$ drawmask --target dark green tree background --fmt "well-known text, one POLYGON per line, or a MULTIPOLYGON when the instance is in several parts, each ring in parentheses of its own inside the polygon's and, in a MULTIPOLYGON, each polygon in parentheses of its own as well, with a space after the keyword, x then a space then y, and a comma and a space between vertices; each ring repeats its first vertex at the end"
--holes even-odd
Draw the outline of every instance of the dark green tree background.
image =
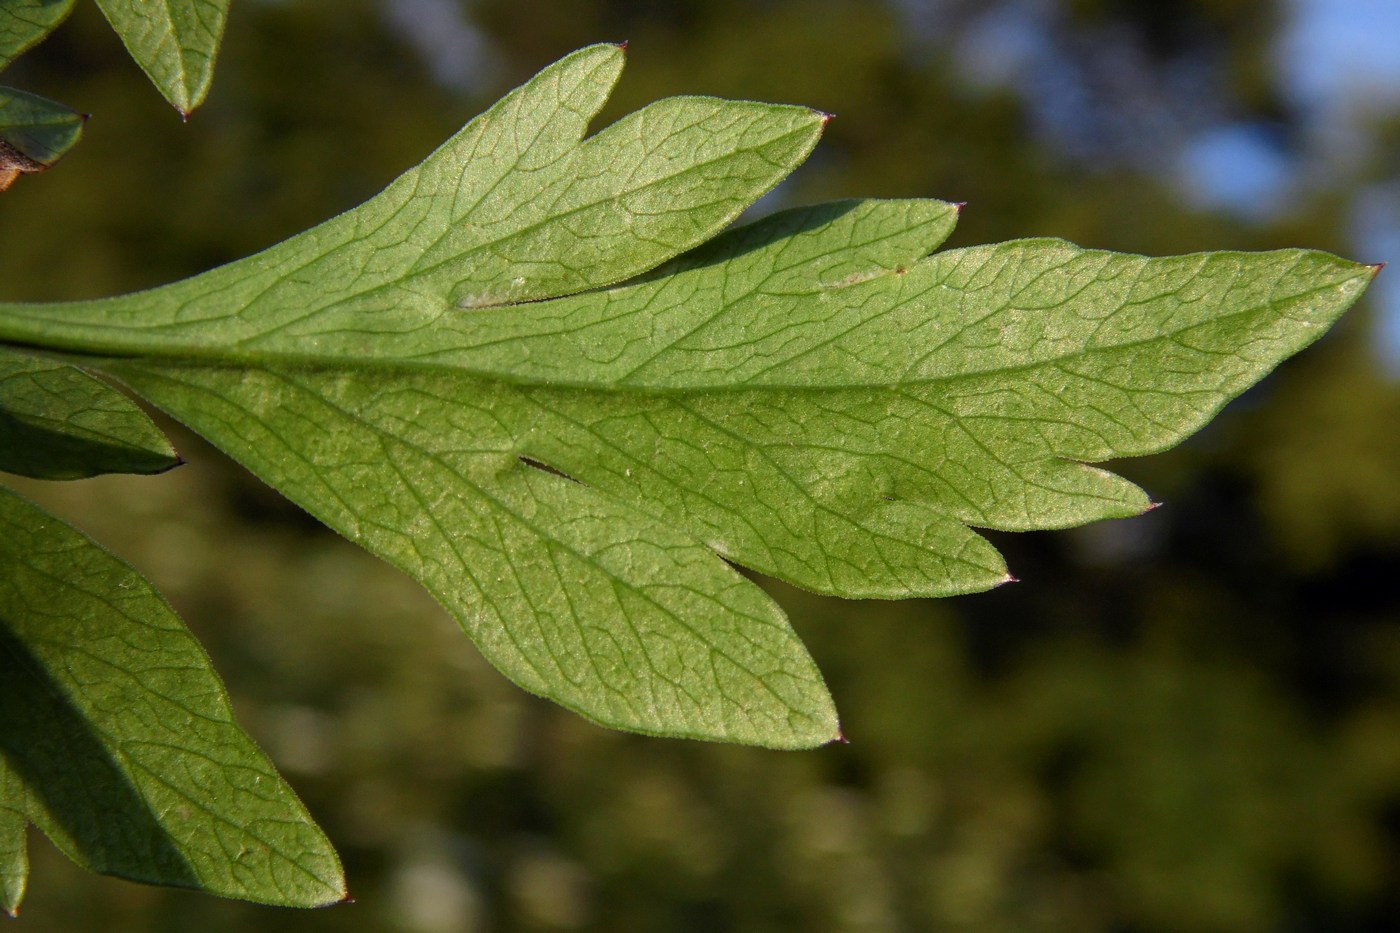
MULTIPOLYGON (((1385 349, 1384 286, 1322 342, 1284 367, 1181 450, 1119 467, 1167 505, 1145 517, 1068 533, 995 536, 1022 582, 981 596, 936 602, 846 603, 774 587, 830 679, 851 745, 798 754, 648 739, 602 731, 509 686, 416 586, 310 521, 188 434, 171 429, 189 464, 167 476, 24 486, 149 574, 212 652, 240 714, 341 848, 356 904, 313 913, 271 910, 85 876, 38 838, 22 930, 39 931, 664 929, 679 930, 1382 931, 1400 924, 1400 390, 1395 348, 1385 349)), ((6 299, 89 298, 164 282, 252 252, 359 202, 425 154, 495 96, 564 52, 599 39, 630 39, 630 67, 608 113, 614 117, 667 93, 704 93, 806 104, 837 113, 816 156, 763 207, 848 196, 934 196, 970 202, 953 245, 1053 234, 1093 246, 1152 253, 1307 245, 1377 262, 1379 245, 1400 240, 1400 114, 1394 97, 1317 97, 1295 31, 1305 4, 1215 0, 767 2, 253 2, 234 6, 212 97, 185 127, 151 90, 89 3, 6 78, 93 113, 84 141, 49 175, 22 179, 0 202, 0 282, 6 299)))

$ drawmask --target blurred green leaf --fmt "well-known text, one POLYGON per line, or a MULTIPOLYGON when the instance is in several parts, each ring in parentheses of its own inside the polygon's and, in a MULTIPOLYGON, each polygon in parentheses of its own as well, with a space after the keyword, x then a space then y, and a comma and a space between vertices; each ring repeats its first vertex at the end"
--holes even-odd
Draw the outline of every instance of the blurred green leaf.
POLYGON ((63 105, 39 96, 10 88, 0 87, 0 191, 6 190, 19 174, 40 172, 51 166, 79 140, 86 117, 63 105))
POLYGON ((41 479, 77 479, 105 473, 158 473, 179 464, 179 458, 164 435, 134 403, 119 392, 77 368, 57 362, 0 350, 0 470, 41 479))
POLYGON ((16 915, 26 889, 28 872, 27 843, 26 793, 22 780, 10 767, 5 756, 0 753, 0 907, 12 916, 16 915))
POLYGON ((97 872, 272 904, 315 907, 344 899, 344 885, 335 851, 270 763, 233 720, 224 690, 202 649, 147 581, 84 535, 0 487, 0 560, 6 568, 0 589, 0 753, 10 768, 0 785, 0 847, 9 909, 14 910, 23 886, 23 855, 15 855, 14 810, 18 807, 74 861, 97 872))
POLYGON ((25 51, 43 39, 65 19, 73 7, 75 0, 6 0, 0 7, 0 71, 6 67, 25 51))
POLYGON ((156 291, 91 304, 2 306, 0 338, 81 353, 208 437, 319 518, 420 580, 515 682, 607 725, 657 733, 802 748, 838 738, 834 710, 816 668, 775 604, 715 555, 838 596, 933 596, 987 589, 1009 579, 999 554, 968 526, 1016 530, 1062 527, 1144 511, 1150 502, 1133 484, 1083 463, 1164 450, 1201 426, 1228 400, 1322 333, 1364 289, 1374 270, 1316 252, 1220 253, 1157 259, 1084 250, 1059 241, 1029 240, 923 256, 952 230, 957 208, 935 201, 852 201, 787 212, 725 236, 625 286, 600 288, 698 245, 805 157, 825 120, 808 109, 692 98, 662 100, 579 145, 578 138, 621 70, 621 50, 597 45, 548 68, 367 204, 250 259, 156 291))
POLYGON ((228 11, 228 0, 97 0, 99 6, 135 60, 161 93, 182 115, 187 116, 203 102, 212 81, 214 66, 228 11))

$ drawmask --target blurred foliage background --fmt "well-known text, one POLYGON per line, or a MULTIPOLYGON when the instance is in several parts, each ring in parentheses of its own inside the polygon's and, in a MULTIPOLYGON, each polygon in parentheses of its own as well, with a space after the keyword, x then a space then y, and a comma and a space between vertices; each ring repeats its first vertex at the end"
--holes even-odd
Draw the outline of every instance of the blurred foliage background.
MULTIPOLYGON (((851 745, 798 754, 640 738, 597 729, 511 687, 411 582, 322 529, 178 426, 169 427, 190 464, 166 476, 23 487, 150 575, 209 648, 244 724, 269 751, 343 852, 355 904, 312 913, 261 908, 86 876, 35 835, 31 892, 18 931, 204 931, 712 930, 1375 931, 1400 929, 1400 280, 1393 269, 1333 333, 1239 401, 1183 449, 1118 466, 1166 506, 1141 518, 1057 534, 996 535, 1021 583, 979 596, 935 602, 852 603, 772 587, 829 677, 851 745)), ((1092 246, 1154 253, 1309 245, 1369 261, 1400 259, 1400 5, 1387 0, 745 0, 546 2, 539 0, 238 0, 209 103, 182 127, 87 2, 50 40, 15 64, 5 81, 93 113, 84 141, 49 175, 25 178, 0 200, 0 286, 6 299, 84 298, 155 285, 255 251, 367 198, 507 89, 564 52, 597 40, 630 40, 629 68, 604 120, 668 93, 702 93, 808 104, 838 114, 816 155, 760 208, 851 196, 935 196, 970 202, 952 246, 1052 234, 1092 246)))

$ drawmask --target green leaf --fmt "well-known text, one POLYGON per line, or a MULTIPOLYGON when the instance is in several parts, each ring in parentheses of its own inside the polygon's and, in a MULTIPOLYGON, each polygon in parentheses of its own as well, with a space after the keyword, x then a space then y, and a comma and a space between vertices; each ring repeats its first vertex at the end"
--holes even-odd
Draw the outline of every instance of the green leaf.
POLYGON ((16 916, 26 889, 28 873, 27 844, 26 792, 20 777, 9 765, 4 755, 0 753, 0 908, 12 916, 16 916))
POLYGON ((0 70, 6 68, 21 54, 43 39, 59 25, 71 11, 75 0, 6 0, 0 7, 0 70))
POLYGON ((781 213, 687 253, 805 157, 824 119, 808 110, 697 99, 663 100, 579 145, 577 139, 621 67, 619 50, 595 46, 546 69, 366 205, 253 258, 160 290, 91 304, 0 306, 0 339, 83 354, 212 440, 325 522, 415 576, 451 611, 488 658, 517 682, 605 724, 642 731, 801 748, 839 737, 833 709, 817 670, 776 606, 720 558, 840 596, 929 596, 982 590, 1009 579, 1000 555, 971 528, 1046 529, 1139 512, 1149 505, 1142 491, 1087 462, 1160 451, 1202 426, 1224 403, 1323 332, 1363 290, 1374 270, 1312 251, 1149 258, 1084 250, 1058 241, 1026 241, 926 255, 951 232, 958 209, 938 201, 849 201, 781 213))
POLYGON ((0 855, 10 891, 20 862, 11 854, 15 805, 23 800, 26 816, 78 864, 102 873, 279 905, 315 906, 344 900, 343 878, 333 849, 271 764, 233 720, 224 690, 198 643, 146 580, 86 537, 5 489, 0 490, 0 637, 0 755, 8 764, 0 808, 0 855))
POLYGON ((73 366, 0 349, 0 470, 40 479, 77 479, 105 473, 158 473, 180 464, 180 459, 162 433, 136 405, 118 391, 73 366))
POLYGON ((79 140, 86 117, 60 104, 39 96, 0 86, 0 191, 6 190, 19 174, 45 171, 79 140))
POLYGON ((182 115, 187 116, 202 103, 208 92, 229 6, 228 0, 97 0, 98 5, 134 59, 163 95, 182 115))

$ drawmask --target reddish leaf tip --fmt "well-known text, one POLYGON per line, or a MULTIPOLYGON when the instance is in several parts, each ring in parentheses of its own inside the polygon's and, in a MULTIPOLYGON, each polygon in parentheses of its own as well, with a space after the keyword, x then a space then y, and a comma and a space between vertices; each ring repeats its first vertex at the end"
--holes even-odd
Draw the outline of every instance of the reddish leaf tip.
POLYGON ((623 40, 614 44, 619 51, 626 52, 628 48, 629 44, 629 40, 623 40))
POLYGON ((163 474, 177 469, 187 464, 188 462, 177 450, 173 462, 161 469, 155 472, 158 474, 163 474))
POLYGON ((955 211, 958 216, 961 216, 967 204, 964 200, 953 204, 955 211))
POLYGON ((1001 585, 1017 583, 1021 582, 1021 579, 1009 573, 996 585, 1001 585))
POLYGON ((838 730, 836 735, 829 744, 839 744, 846 745, 850 744, 849 740, 842 730, 838 730))
POLYGON ((1371 264, 1367 266, 1371 271, 1370 275, 1373 281, 1382 271, 1386 267, 1387 263, 1383 262, 1371 264))
POLYGON ((832 113, 814 109, 814 112, 819 116, 823 128, 833 120, 836 115, 832 113))
POLYGON ((1150 501, 1143 511, 1143 514, 1154 511, 1161 507, 1164 503, 1156 501, 1150 501))

